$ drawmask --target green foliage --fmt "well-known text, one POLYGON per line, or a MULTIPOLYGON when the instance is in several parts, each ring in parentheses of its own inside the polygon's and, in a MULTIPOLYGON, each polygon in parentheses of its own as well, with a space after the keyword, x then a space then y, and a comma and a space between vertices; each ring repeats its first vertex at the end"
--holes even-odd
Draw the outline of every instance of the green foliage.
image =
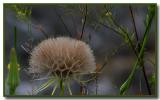
POLYGON ((155 84, 156 80, 156 76, 154 72, 149 78, 149 82, 151 86, 155 86, 156 82, 155 84))
POLYGON ((63 79, 61 79, 59 80, 60 88, 60 95, 62 95, 63 97, 64 93, 64 84, 63 79))
POLYGON ((16 50, 17 43, 16 45, 17 41, 17 30, 15 26, 14 29, 14 48, 11 48, 10 55, 10 63, 8 65, 8 72, 7 83, 9 87, 9 93, 10 95, 14 95, 15 93, 15 91, 20 82, 19 70, 20 70, 19 66, 21 65, 18 64, 16 50))
POLYGON ((147 26, 146 25, 150 24, 149 23, 150 18, 151 20, 152 15, 154 15, 155 11, 155 5, 150 5, 148 8, 148 14, 146 16, 145 23, 146 28, 147 26))
POLYGON ((126 92, 126 90, 128 90, 131 84, 132 79, 132 75, 130 75, 126 81, 121 85, 120 90, 120 95, 124 95, 126 92))
MULTIPOLYGON (((143 59, 144 51, 148 38, 149 32, 153 18, 155 14, 155 5, 150 5, 148 8, 148 13, 146 16, 145 25, 146 29, 142 40, 140 43, 140 50, 136 50, 137 56, 136 62, 134 63, 133 68, 130 74, 124 83, 121 85, 120 90, 120 95, 125 95, 127 91, 130 87, 132 83, 136 70, 141 66, 141 62, 143 59)), ((125 43, 126 45, 126 43, 135 51, 134 39, 133 37, 135 33, 130 32, 127 28, 120 25, 116 22, 113 15, 111 11, 111 6, 103 6, 105 7, 105 11, 103 13, 100 17, 98 21, 100 24, 112 30, 122 38, 125 43)), ((15 26, 14 31, 14 48, 11 49, 10 62, 8 65, 8 74, 7 83, 9 86, 10 91, 10 95, 14 95, 15 93, 15 91, 20 82, 19 73, 19 65, 17 59, 16 51, 17 39, 17 30, 15 26)), ((57 79, 53 77, 43 84, 37 89, 33 92, 38 93, 46 89, 52 85, 54 85, 51 95, 54 95, 55 91, 56 91, 58 86, 59 86, 60 90, 60 95, 62 95, 63 97, 64 93, 65 86, 66 84, 69 91, 69 94, 72 95, 72 92, 69 83, 65 83, 62 79, 57 79)), ((16 13, 17 18, 23 20, 23 21, 27 21, 30 19, 31 13, 31 9, 22 5, 11 4, 6 6, 10 8, 16 13)), ((71 10, 75 9, 79 11, 82 15, 85 14, 85 6, 83 5, 59 5, 59 6, 70 9, 71 10)), ((153 85, 155 84, 155 74, 153 74, 150 78, 150 84, 153 85)), ((63 21, 63 15, 61 18, 61 15, 57 13, 58 17, 60 17, 60 18, 66 29, 70 34, 70 32, 63 21)), ((31 23, 28 24, 28 30, 30 34, 31 32, 31 23)), ((99 25, 93 23, 93 27, 94 25, 96 29, 99 25)), ((85 81, 88 82, 96 78, 97 76, 92 79, 85 81)), ((87 11, 86 16, 87 14, 87 18, 89 17, 88 12, 90 11, 87 11)), ((116 50, 112 55, 117 52, 116 50)))
POLYGON ((20 70, 19 65, 17 59, 16 51, 15 48, 12 48, 10 54, 10 63, 8 65, 8 72, 7 83, 9 87, 9 91, 10 95, 14 95, 15 93, 15 91, 20 82, 19 71, 20 70))
POLYGON ((100 15, 99 22, 100 24, 109 29, 110 29, 120 36, 124 41, 126 43, 130 45, 128 46, 133 46, 132 42, 134 38, 133 37, 133 33, 128 31, 128 29, 127 28, 123 26, 118 24, 114 18, 114 17, 111 10, 112 6, 107 6, 109 7, 105 6, 105 10, 101 16, 100 15))
POLYGON ((139 63, 143 57, 145 46, 147 42, 148 37, 149 33, 148 35, 150 29, 153 18, 155 14, 155 6, 152 5, 148 7, 148 15, 146 16, 150 16, 146 18, 146 23, 147 23, 145 32, 143 38, 142 42, 140 43, 142 44, 141 47, 138 57, 135 63, 131 72, 131 73, 127 79, 122 85, 120 88, 120 95, 124 95, 131 85, 131 83, 133 79, 135 72, 137 68, 140 63, 139 63))
POLYGON ((18 5, 14 4, 7 4, 6 7, 11 9, 12 10, 16 13, 16 17, 21 20, 24 21, 28 21, 31 15, 31 9, 27 7, 24 5, 20 5, 16 4, 18 5))

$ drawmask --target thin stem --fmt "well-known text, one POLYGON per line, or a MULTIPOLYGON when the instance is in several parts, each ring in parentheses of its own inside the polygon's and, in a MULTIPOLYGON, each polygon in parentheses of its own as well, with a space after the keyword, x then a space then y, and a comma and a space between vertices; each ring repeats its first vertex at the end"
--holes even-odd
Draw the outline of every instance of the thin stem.
POLYGON ((80 81, 80 83, 86 83, 96 79, 97 76, 95 75, 93 75, 93 77, 87 80, 80 81))
POLYGON ((87 3, 85 9, 84 21, 82 27, 82 32, 80 38, 81 40, 83 36, 83 35, 86 22, 87 18, 87 3))
POLYGON ((135 22, 134 14, 133 13, 132 8, 129 4, 130 15, 131 13, 132 22, 134 29, 135 33, 135 37, 138 45, 138 53, 140 50, 140 46, 139 41, 138 34, 135 22))
POLYGON ((101 22, 99 22, 99 24, 106 28, 111 30, 116 33, 120 33, 118 31, 111 27, 101 22))
POLYGON ((96 72, 96 79, 95 78, 96 86, 96 96, 98 92, 98 77, 97 76, 98 76, 96 72))
POLYGON ((45 32, 43 28, 39 28, 39 29, 46 38, 48 38, 49 37, 47 33, 45 32))
POLYGON ((151 91, 148 79, 147 78, 146 71, 145 70, 144 63, 142 63, 142 70, 143 74, 146 84, 149 96, 150 95, 152 94, 151 91))
MULTIPOLYGON (((140 46, 138 43, 138 49, 139 49, 138 52, 136 50, 135 47, 132 42, 128 34, 121 26, 117 24, 115 20, 111 17, 111 19, 112 19, 114 24, 122 30, 126 35, 129 43, 137 58, 140 65, 141 65, 141 61, 142 61, 138 55, 138 53, 139 51, 140 53, 140 46)), ((144 75, 147 86, 149 94, 151 93, 150 90, 148 82, 146 75, 144 65, 143 67, 143 75, 144 75)), ((113 28, 108 26, 101 23, 100 24, 104 26, 105 26, 105 27, 110 29, 115 32, 120 33, 114 29, 113 28)), ((144 35, 144 36, 145 38, 145 36, 147 32, 147 30, 144 35)), ((136 35, 137 33, 137 31, 135 30, 136 35)), ((136 37, 138 40, 138 35, 136 37)), ((136 29, 135 27, 134 29, 136 29)), ((142 39, 144 40, 144 38, 142 39)), ((133 12, 132 13, 133 15, 133 12)), ((135 24, 135 21, 134 22, 135 24)), ((135 25, 134 24, 134 26, 135 26, 135 25)))
POLYGON ((72 38, 72 34, 65 23, 64 22, 62 16, 58 13, 56 9, 55 8, 55 12, 56 14, 59 18, 64 26, 64 27, 67 31, 72 38))
POLYGON ((129 4, 130 15, 131 13, 132 22, 134 29, 137 42, 138 42, 139 38, 138 40, 138 34, 136 26, 134 17, 132 9, 132 8, 129 4))
POLYGON ((55 95, 54 94, 57 88, 58 84, 57 83, 54 87, 52 92, 51 95, 55 95))
POLYGON ((30 24, 43 34, 45 38, 48 38, 49 37, 47 32, 45 31, 43 26, 42 25, 38 25, 30 24))
POLYGON ((59 82, 60 86, 60 95, 63 96, 64 94, 64 86, 63 79, 60 79, 60 84, 59 82))
POLYGON ((33 91, 35 92, 33 93, 37 93, 47 88, 55 82, 53 79, 50 79, 50 80, 40 86, 41 87, 37 89, 33 91))
POLYGON ((83 86, 82 82, 80 82, 80 89, 81 95, 84 95, 83 86))
MULTIPOLYGON (((130 43, 130 45, 137 57, 138 57, 137 53, 132 42, 132 41, 129 36, 127 32, 114 21, 113 18, 112 19, 116 26, 120 28, 124 33, 126 33, 127 38, 129 43, 130 43)), ((115 32, 118 33, 120 33, 118 31, 111 27, 109 27, 109 26, 102 23, 98 23, 101 25, 105 27, 106 28, 110 29, 115 32)))
MULTIPOLYGON (((84 32, 84 30, 87 18, 87 12, 88 8, 87 10, 87 4, 86 4, 84 17, 84 21, 82 27, 82 31, 80 37, 80 41, 82 39, 84 32)), ((85 94, 83 90, 83 88, 84 88, 82 83, 80 83, 80 89, 81 95, 84 95, 85 94)))
POLYGON ((17 29, 15 25, 14 30, 14 47, 16 50, 17 46, 17 29))
POLYGON ((70 83, 68 81, 67 86, 68 90, 70 95, 72 95, 72 91, 70 87, 70 83))
POLYGON ((137 68, 138 63, 140 62, 139 59, 139 58, 143 58, 145 46, 147 42, 148 38, 149 31, 151 27, 151 25, 155 12, 155 10, 153 10, 149 13, 151 13, 150 18, 148 20, 148 24, 147 24, 145 32, 143 37, 142 44, 140 51, 138 55, 138 59, 137 59, 135 64, 134 65, 132 70, 131 73, 127 79, 123 84, 120 89, 120 94, 124 95, 125 94, 127 89, 130 87, 131 83, 131 82, 133 79, 133 75, 134 75, 137 68))
POLYGON ((80 86, 81 95, 87 95, 87 88, 84 83, 80 81, 80 83, 79 81, 81 88, 80 86))
MULTIPOLYGON (((137 41, 138 47, 138 52, 140 52, 140 46, 139 42, 138 33, 136 27, 135 21, 132 9, 132 8, 129 4, 130 15, 131 13, 132 22, 134 27, 135 35, 137 41)), ((151 95, 151 91, 147 77, 144 65, 144 63, 140 63, 140 64, 142 67, 143 74, 146 84, 149 95, 151 95)), ((138 55, 137 53, 136 55, 138 55)), ((142 60, 142 62, 143 62, 143 61, 142 60)))
POLYGON ((140 93, 142 93, 142 85, 141 76, 142 76, 140 71, 139 79, 139 83, 140 93))
POLYGON ((120 28, 126 35, 129 43, 132 49, 138 58, 138 56, 137 51, 136 51, 131 39, 130 38, 128 34, 121 26, 117 24, 115 20, 114 20, 112 16, 111 18, 116 26, 120 28))

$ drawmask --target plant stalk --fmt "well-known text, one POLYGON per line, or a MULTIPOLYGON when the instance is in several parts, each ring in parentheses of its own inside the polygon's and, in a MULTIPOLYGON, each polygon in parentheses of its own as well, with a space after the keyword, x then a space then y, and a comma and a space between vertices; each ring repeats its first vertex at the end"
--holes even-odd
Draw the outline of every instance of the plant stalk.
MULTIPOLYGON (((138 49, 137 47, 138 51, 139 53, 140 51, 140 46, 139 41, 138 34, 136 26, 134 17, 133 13, 132 8, 130 5, 129 8, 131 16, 134 29, 135 33, 136 40, 138 45, 138 49)), ((144 64, 143 60, 141 60, 140 65, 142 66, 142 70, 143 74, 146 84, 149 95, 151 95, 151 91, 147 77, 144 64)), ((136 57, 138 55, 136 52, 136 57)), ((142 55, 142 57, 143 57, 143 56, 142 55)))

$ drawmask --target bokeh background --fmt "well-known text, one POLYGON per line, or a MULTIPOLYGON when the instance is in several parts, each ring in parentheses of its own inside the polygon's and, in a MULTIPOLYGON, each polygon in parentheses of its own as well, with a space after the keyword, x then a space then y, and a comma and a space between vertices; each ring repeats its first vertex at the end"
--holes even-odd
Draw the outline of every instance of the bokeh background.
MULTIPOLYGON (((32 76, 27 73, 27 68, 29 67, 28 62, 30 55, 26 52, 31 50, 41 41, 47 38, 51 38, 63 36, 67 36, 75 38, 79 38, 80 34, 82 33, 83 23, 85 19, 84 15, 86 4, 28 4, 24 5, 16 4, 23 8, 31 11, 31 15, 26 19, 20 16, 11 8, 4 4, 4 73, 5 79, 7 76, 7 66, 9 62, 10 50, 13 46, 14 34, 13 35, 15 25, 17 28, 17 50, 18 60, 20 64, 20 77, 21 81, 16 91, 17 95, 31 95, 33 88, 35 88, 44 81, 32 81, 32 76)), ((87 4, 87 15, 82 40, 89 44, 92 49, 93 49, 97 65, 102 65, 107 60, 108 62, 102 71, 99 75, 97 81, 97 95, 105 95, 118 96, 119 94, 120 87, 127 78, 131 71, 134 63, 136 61, 136 57, 132 49, 126 44, 121 46, 124 42, 122 38, 112 30, 108 29, 98 23, 101 19, 105 22, 106 13, 110 12, 115 19, 118 24, 123 26, 127 28, 129 32, 134 32, 134 28, 132 22, 132 20, 129 9, 129 4, 87 4), (115 50, 117 52, 110 56, 115 50)), ((149 39, 146 46, 145 53, 145 66, 148 79, 155 73, 157 76, 156 69, 156 63, 152 65, 151 61, 156 62, 156 58, 157 28, 157 20, 155 16, 150 32, 149 39)), ((139 39, 142 40, 143 35, 145 30, 145 26, 144 22, 146 17, 148 4, 131 4, 134 15, 137 30, 139 39)), ((148 94, 142 71, 138 69, 135 76, 133 81, 131 87, 127 93, 129 95, 146 95, 148 94)), ((88 90, 88 95, 96 95, 96 82, 92 81, 86 85, 88 90)), ((73 82, 72 87, 73 94, 79 94, 80 90, 80 86, 75 82, 73 82)), ((53 88, 49 88, 42 92, 42 94, 49 95, 53 88)), ((157 87, 155 84, 151 88, 153 96, 154 95, 157 87)))

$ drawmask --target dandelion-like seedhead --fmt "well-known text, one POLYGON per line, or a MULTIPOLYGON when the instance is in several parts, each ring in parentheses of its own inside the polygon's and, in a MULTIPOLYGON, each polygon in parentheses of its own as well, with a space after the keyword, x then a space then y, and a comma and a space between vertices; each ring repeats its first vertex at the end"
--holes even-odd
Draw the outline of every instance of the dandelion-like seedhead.
POLYGON ((85 43, 79 40, 76 40, 72 38, 66 37, 59 37, 57 38, 53 38, 47 39, 43 41, 37 46, 32 51, 29 63, 30 65, 29 69, 29 73, 41 74, 45 74, 56 75, 61 78, 65 78, 69 77, 73 75, 77 75, 90 73, 94 72, 96 68, 95 61, 92 51, 89 46, 85 43))

